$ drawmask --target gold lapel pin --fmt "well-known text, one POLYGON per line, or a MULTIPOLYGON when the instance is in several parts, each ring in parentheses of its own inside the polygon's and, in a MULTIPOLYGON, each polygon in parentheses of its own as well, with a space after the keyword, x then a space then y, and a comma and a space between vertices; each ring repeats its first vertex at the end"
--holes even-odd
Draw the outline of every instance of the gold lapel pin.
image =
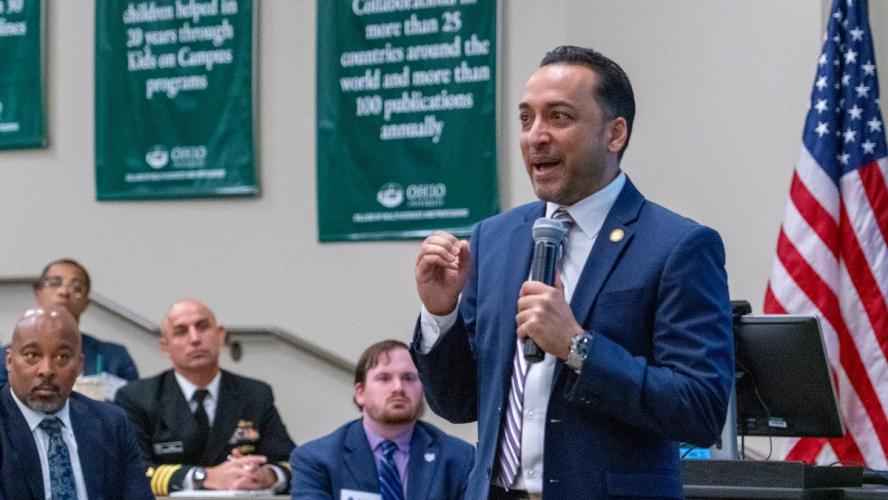
POLYGON ((619 229, 615 229, 610 233, 609 237, 610 241, 614 242, 614 243, 618 242, 622 240, 624 236, 624 232, 623 230, 618 228, 619 229))

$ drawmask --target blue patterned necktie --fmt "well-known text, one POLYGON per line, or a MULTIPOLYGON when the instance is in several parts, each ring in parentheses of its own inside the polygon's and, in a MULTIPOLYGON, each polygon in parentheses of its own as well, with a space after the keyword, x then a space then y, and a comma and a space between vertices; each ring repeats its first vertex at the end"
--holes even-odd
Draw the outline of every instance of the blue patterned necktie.
POLYGON ((53 500, 77 500, 78 497, 71 463, 69 450, 62 436, 61 421, 56 417, 47 417, 42 420, 39 426, 50 437, 47 450, 50 478, 51 496, 53 500))
POLYGON ((394 453, 397 449, 397 445, 388 439, 379 444, 382 452, 382 459, 380 460, 379 481, 382 500, 404 500, 403 489, 399 473, 394 460, 394 453))

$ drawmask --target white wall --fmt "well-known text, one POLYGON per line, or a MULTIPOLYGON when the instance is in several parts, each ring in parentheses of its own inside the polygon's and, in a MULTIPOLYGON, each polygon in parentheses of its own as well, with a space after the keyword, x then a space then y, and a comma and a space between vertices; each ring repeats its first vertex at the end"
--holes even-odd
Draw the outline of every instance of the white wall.
MULTIPOLYGON (((158 321, 169 304, 182 296, 196 296, 214 308, 221 322, 231 325, 267 324, 282 327, 354 360, 369 343, 389 336, 407 340, 418 309, 413 280, 413 262, 418 242, 317 243, 315 186, 315 1, 306 0, 260 0, 259 4, 258 149, 262 194, 261 198, 148 202, 96 202, 94 183, 94 1, 47 0, 47 65, 49 148, 0 152, 0 226, 5 237, 0 247, 0 276, 36 274, 48 260, 66 255, 80 259, 93 274, 94 289, 146 317, 158 321)), ((502 0, 501 71, 500 196, 504 209, 533 199, 518 152, 516 107, 526 80, 546 50, 563 43, 594 46, 621 63, 633 80, 638 103, 635 131, 622 165, 637 185, 650 198, 719 230, 726 242, 732 298, 747 298, 759 312, 815 72, 823 24, 823 3, 806 0, 767 1, 689 0, 654 2, 611 0, 502 0)), ((305 407, 283 409, 301 414, 288 420, 298 442, 317 435, 316 429, 352 418, 346 381, 321 385, 319 391, 347 402, 304 416, 305 407), (321 422, 307 431, 295 428, 303 417, 321 422)), ((882 95, 888 91, 888 4, 872 1, 871 19, 883 74, 882 95)), ((133 348, 141 366, 165 366, 152 345, 133 348)), ((288 379, 286 374, 260 373, 271 377, 279 394, 293 384, 318 382, 288 379)), ((0 338, 8 339, 12 319, 0 323, 0 338)), ((270 353, 266 365, 279 363, 270 353)), ((470 438, 470 426, 458 432, 470 438)))

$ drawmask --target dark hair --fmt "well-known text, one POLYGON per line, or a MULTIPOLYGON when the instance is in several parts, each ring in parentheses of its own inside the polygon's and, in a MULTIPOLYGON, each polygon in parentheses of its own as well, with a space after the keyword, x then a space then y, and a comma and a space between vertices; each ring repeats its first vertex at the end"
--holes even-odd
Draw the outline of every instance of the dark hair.
POLYGON ((80 263, 73 259, 67 258, 62 258, 49 262, 43 269, 40 276, 33 285, 35 291, 39 290, 43 287, 43 283, 46 278, 51 267, 58 264, 65 264, 74 266, 81 272, 84 278, 84 283, 87 293, 88 294, 91 289, 91 280, 88 272, 80 263))
POLYGON ((595 50, 576 46, 565 45, 557 47, 546 53, 540 63, 540 67, 552 64, 569 64, 585 66, 595 72, 598 77, 598 84, 595 94, 596 99, 609 115, 610 119, 622 116, 627 121, 627 139, 618 155, 620 159, 629 143, 635 114, 635 106, 634 93, 628 76, 618 64, 595 50))
MULTIPOLYGON (((355 385, 359 384, 363 385, 366 381, 367 372, 377 366, 381 356, 397 349, 403 349, 409 351, 409 347, 403 342, 396 340, 383 340, 368 347, 362 354, 359 359, 355 368, 354 381, 355 385)), ((355 405, 360 407, 353 398, 355 405)))

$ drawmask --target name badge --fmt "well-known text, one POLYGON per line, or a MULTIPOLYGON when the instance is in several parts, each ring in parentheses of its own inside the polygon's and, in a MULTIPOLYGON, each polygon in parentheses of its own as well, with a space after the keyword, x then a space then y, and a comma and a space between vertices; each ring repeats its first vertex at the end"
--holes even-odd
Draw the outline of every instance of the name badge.
POLYGON ((340 500, 381 500, 382 496, 378 493, 368 492, 359 491, 355 490, 341 489, 340 500))
POLYGON ((184 453, 184 447, 182 441, 172 441, 174 442, 154 443, 153 445, 154 455, 161 455, 179 453, 184 453))

